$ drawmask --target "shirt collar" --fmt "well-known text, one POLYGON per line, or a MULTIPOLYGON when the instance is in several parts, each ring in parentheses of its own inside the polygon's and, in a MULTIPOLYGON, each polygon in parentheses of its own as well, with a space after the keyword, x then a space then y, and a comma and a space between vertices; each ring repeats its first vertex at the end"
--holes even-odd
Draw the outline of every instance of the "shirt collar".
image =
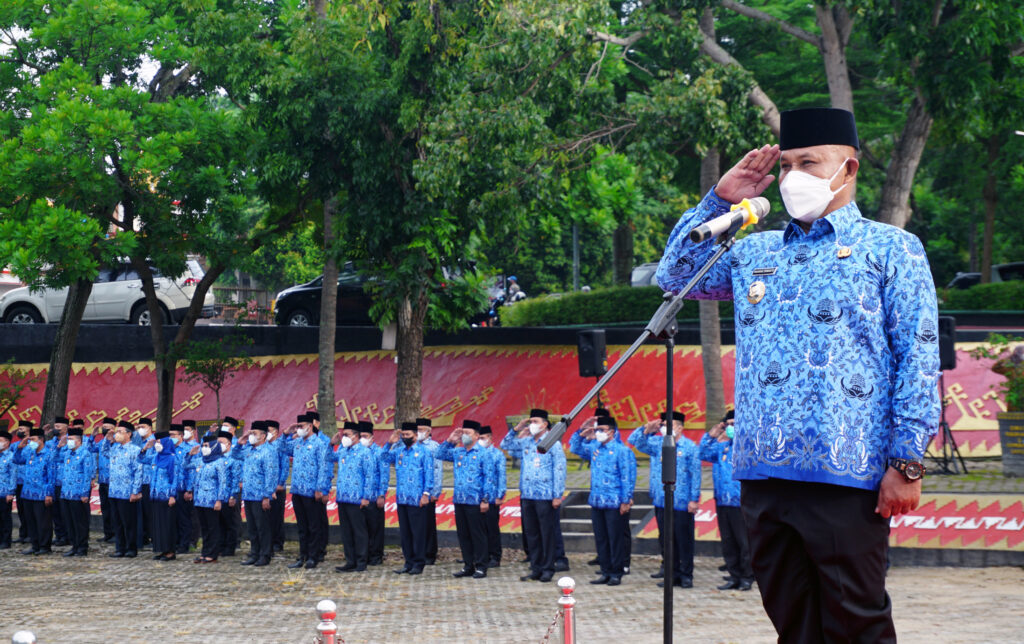
POLYGON ((862 216, 855 202, 851 202, 840 208, 817 220, 813 223, 809 232, 805 233, 796 220, 791 220, 784 231, 783 239, 784 243, 788 243, 795 238, 797 240, 808 240, 815 239, 832 234, 837 238, 845 238, 847 232, 861 220, 862 216))

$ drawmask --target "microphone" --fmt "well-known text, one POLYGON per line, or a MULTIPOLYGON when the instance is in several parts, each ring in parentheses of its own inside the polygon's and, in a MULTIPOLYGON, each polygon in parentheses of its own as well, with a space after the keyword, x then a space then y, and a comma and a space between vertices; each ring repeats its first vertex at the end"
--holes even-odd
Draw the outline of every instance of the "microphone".
POLYGON ((770 211, 770 203, 766 198, 757 197, 752 199, 743 199, 740 203, 733 205, 729 213, 720 216, 696 227, 690 232, 689 237, 692 243, 699 244, 709 239, 717 237, 731 231, 734 232, 756 223, 770 211))

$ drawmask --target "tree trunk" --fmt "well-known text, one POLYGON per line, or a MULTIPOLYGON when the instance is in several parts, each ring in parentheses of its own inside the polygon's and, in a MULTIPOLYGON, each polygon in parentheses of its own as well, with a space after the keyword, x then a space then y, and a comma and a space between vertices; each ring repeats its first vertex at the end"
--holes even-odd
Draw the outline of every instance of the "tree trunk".
POLYGON ((933 120, 926 110, 923 99, 917 94, 912 103, 903 129, 887 169, 885 181, 882 190, 878 217, 879 221, 901 228, 905 227, 910 218, 909 198, 915 174, 925 147, 933 120))
POLYGON ((986 179, 983 189, 983 198, 985 211, 981 258, 981 283, 991 283, 993 243, 995 214, 998 204, 998 197, 996 186, 997 164, 1001 147, 1001 137, 997 134, 989 137, 987 141, 987 156, 986 179))
POLYGON ((613 285, 630 285, 633 263, 634 241, 632 223, 628 221, 619 224, 613 234, 613 285))
POLYGON ((320 430, 328 435, 336 434, 335 393, 335 344, 337 317, 337 295, 338 267, 336 252, 335 216, 338 202, 336 198, 331 198, 323 204, 323 231, 325 255, 324 277, 322 285, 318 353, 319 376, 318 383, 317 409, 320 415, 320 430))
POLYGON ((399 306, 397 314, 397 335, 396 339, 397 359, 395 424, 398 428, 402 422, 414 421, 421 411, 422 405, 422 385, 424 325, 427 306, 425 292, 417 295, 415 301, 407 294, 399 306))
POLYGON ((845 54, 846 40, 850 23, 842 7, 832 7, 816 4, 817 23, 821 31, 821 40, 820 49, 823 59, 832 107, 854 111, 852 91, 845 54), (847 29, 844 36, 843 27, 847 29), (837 16, 837 11, 842 13, 837 16))
POLYGON ((73 357, 82 320, 86 306, 93 284, 92 280, 79 280, 69 286, 64 309, 54 339, 47 376, 41 420, 43 424, 52 423, 56 415, 65 415, 73 357))
MULTIPOLYGON (((704 373, 706 398, 705 405, 705 428, 709 429, 725 414, 725 400, 721 356, 721 332, 718 300, 699 300, 699 311, 703 369, 704 373)), ((718 181, 720 170, 720 156, 717 148, 711 148, 701 162, 700 190, 702 195, 707 193, 718 181)))

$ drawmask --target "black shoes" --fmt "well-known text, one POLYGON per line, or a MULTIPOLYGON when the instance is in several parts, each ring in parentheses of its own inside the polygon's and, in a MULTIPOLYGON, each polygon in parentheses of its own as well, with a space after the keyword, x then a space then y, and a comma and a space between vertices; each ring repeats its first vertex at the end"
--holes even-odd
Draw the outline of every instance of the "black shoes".
POLYGON ((748 591, 752 589, 752 584, 753 584, 752 580, 740 580, 738 590, 743 591, 748 591))
POLYGON ((241 562, 240 561, 240 565, 245 566, 253 565, 258 561, 258 557, 251 556, 241 562))
POLYGON ((716 588, 721 591, 739 589, 740 584, 739 580, 735 579, 731 579, 722 585, 716 588))
POLYGON ((492 559, 488 562, 487 566, 489 569, 492 568, 496 568, 500 567, 500 561, 492 559))
POLYGON ((416 566, 418 567, 414 567, 408 571, 408 574, 413 575, 418 575, 423 573, 424 567, 422 566, 416 566))
POLYGON ((393 573, 398 574, 409 574, 412 569, 410 566, 404 566, 404 567, 397 569, 393 570, 393 573))
POLYGON ((542 573, 538 572, 531 572, 531 573, 520 577, 520 581, 527 581, 540 580, 542 577, 542 573))
POLYGON ((654 579, 660 579, 664 578, 664 571, 663 569, 659 569, 656 573, 653 573, 649 576, 654 579))
POLYGON ((355 564, 347 564, 343 566, 336 566, 335 571, 340 573, 349 572, 355 571, 357 567, 355 564))
POLYGON ((546 583, 551 581, 553 578, 553 572, 543 572, 538 579, 538 581, 546 583))
POLYGON ((367 563, 367 565, 372 566, 377 566, 382 565, 383 561, 382 559, 378 559, 374 558, 376 559, 370 559, 367 563))
POLYGON ((126 555, 122 552, 113 552, 108 555, 108 557, 113 558, 122 558, 126 555))
POLYGON ((319 562, 315 559, 309 559, 305 564, 305 569, 312 569, 316 568, 319 562))
POLYGON ((589 583, 593 585, 602 585, 607 584, 611 581, 611 577, 606 575, 602 575, 596 579, 590 581, 589 583))
POLYGON ((487 576, 486 570, 476 570, 472 575, 473 578, 476 579, 486 578, 487 576))
MULTIPOLYGON (((682 579, 676 579, 673 585, 682 588, 692 588, 693 586, 692 578, 684 578, 682 579)), ((664 586, 664 581, 658 582, 657 586, 663 588, 664 586)))
POLYGON ((258 559, 254 564, 253 562, 253 567, 263 567, 269 565, 270 559, 265 557, 258 559))
POLYGON ((555 573, 556 572, 562 572, 569 571, 569 567, 567 563, 559 563, 561 564, 556 563, 553 569, 555 573))
POLYGON ((595 557, 595 558, 588 561, 587 565, 595 566, 600 564, 600 562, 599 558, 595 557))
POLYGON ((35 554, 35 549, 31 547, 24 550, 20 551, 20 554, 25 555, 31 555, 35 554))
POLYGON ((621 576, 611 576, 606 584, 609 586, 617 586, 621 584, 621 576))
POLYGON ((474 570, 470 568, 466 568, 452 573, 452 576, 456 578, 468 577, 474 575, 474 570))
POLYGON ((77 552, 74 548, 70 550, 66 551, 61 555, 64 557, 71 557, 76 556, 77 552))
POLYGON ((129 551, 124 554, 125 557, 130 558, 134 558, 138 555, 136 551, 129 551))
POLYGON ((306 563, 306 559, 299 559, 292 563, 286 567, 290 569, 295 569, 302 568, 306 563))

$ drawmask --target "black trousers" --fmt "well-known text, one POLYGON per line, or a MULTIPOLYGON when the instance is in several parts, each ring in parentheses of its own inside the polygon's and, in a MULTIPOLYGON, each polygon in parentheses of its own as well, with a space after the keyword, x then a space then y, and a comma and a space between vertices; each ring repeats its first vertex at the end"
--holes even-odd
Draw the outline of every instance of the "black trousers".
POLYGON ((34 550, 52 550, 53 536, 51 506, 47 506, 45 501, 37 501, 25 499, 26 515, 29 519, 29 536, 34 550))
POLYGON ((176 515, 177 531, 175 548, 176 552, 183 553, 187 552, 194 542, 193 537, 193 515, 195 514, 194 501, 186 500, 184 491, 178 491, 176 498, 176 515))
POLYGON ((221 512, 212 508, 196 507, 202 534, 202 549, 201 553, 202 557, 216 560, 220 557, 222 540, 221 527, 221 512))
POLYGON ((625 516, 621 514, 618 508, 606 509, 592 507, 591 511, 595 542, 601 573, 608 576, 618 577, 623 574, 626 554, 624 534, 622 524, 627 522, 625 516))
POLYGON ((551 500, 541 500, 521 499, 523 537, 527 544, 527 551, 530 558, 531 572, 536 573, 554 573, 558 541, 559 531, 559 512, 551 504, 551 500))
POLYGON ((622 532, 624 543, 624 567, 629 567, 631 562, 632 542, 632 531, 629 519, 629 513, 623 517, 622 526, 622 532))
POLYGON ((878 492, 833 485, 768 479, 763 481, 743 481, 741 496, 742 513, 749 534, 753 568, 766 612, 775 626, 780 642, 896 642, 891 612, 891 603, 885 588, 885 571, 890 521, 875 513, 878 492))
MULTIPOLYGON (((61 497, 62 489, 62 485, 56 485, 54 489, 53 501, 50 508, 52 525, 52 529, 54 536, 54 540, 63 542, 67 540, 68 534, 66 526, 66 513, 63 501, 61 497)), ((60 466, 58 463, 56 467, 60 466)))
POLYGON ((368 561, 376 563, 380 562, 383 558, 385 528, 385 509, 377 507, 376 502, 372 499, 370 503, 366 508, 362 509, 366 522, 368 537, 368 561))
POLYGON ((114 537, 114 531, 108 492, 109 488, 109 483, 99 483, 98 488, 100 500, 100 507, 103 525, 103 529, 104 539, 110 539, 114 537))
POLYGON ((318 544, 318 548, 312 552, 317 561, 321 562, 325 560, 329 533, 329 520, 327 512, 327 504, 322 501, 316 501, 314 496, 314 505, 311 510, 313 519, 317 524, 319 529, 318 532, 319 537, 318 544))
POLYGON ((427 517, 426 507, 398 504, 397 509, 400 531, 401 546, 406 568, 423 568, 425 564, 427 517))
POLYGON ((366 568, 368 561, 368 548, 369 544, 366 517, 359 505, 354 503, 338 503, 338 516, 343 548, 347 564, 361 568, 366 568))
POLYGON ((751 563, 750 551, 747 531, 743 520, 741 508, 733 506, 724 506, 716 504, 717 521, 721 537, 721 542, 725 564, 730 575, 737 580, 754 581, 751 563))
POLYGON ((12 502, 6 500, 6 496, 0 499, 0 546, 10 546, 12 542, 13 523, 12 518, 12 502))
POLYGON ((90 503, 78 500, 64 499, 64 508, 68 541, 72 550, 82 555, 87 554, 88 550, 90 503))
POLYGON ((172 507, 168 505, 168 501, 152 500, 152 546, 153 552, 160 554, 177 552, 177 506, 172 507))
POLYGON ((326 539, 326 533, 322 531, 322 525, 318 514, 319 510, 327 513, 324 504, 313 497, 293 494, 292 497, 299 534, 300 548, 300 559, 307 560, 319 560, 319 553, 325 549, 326 539))
POLYGON ((500 527, 500 504, 495 502, 490 504, 489 508, 485 516, 485 526, 487 535, 488 551, 488 563, 493 562, 500 563, 502 556, 502 547, 500 527))
POLYGON ((285 539, 284 518, 286 499, 286 491, 276 491, 276 497, 271 502, 270 518, 272 533, 272 545, 274 549, 279 549, 283 548, 285 539))
POLYGON ((272 531, 270 510, 263 510, 262 501, 245 501, 246 520, 250 545, 250 557, 258 559, 270 559, 272 554, 272 531))
POLYGON ((241 501, 237 499, 233 508, 226 503, 222 503, 222 507, 220 513, 221 554, 227 556, 233 556, 239 544, 241 520, 240 521, 241 501))
POLYGON ((131 502, 126 499, 121 499, 110 497, 110 503, 115 539, 115 546, 116 552, 124 554, 130 552, 137 552, 138 536, 138 520, 139 506, 138 502, 131 502))
POLYGON ((426 551, 425 556, 427 562, 431 564, 436 560, 438 548, 437 535, 436 502, 432 501, 426 505, 428 515, 426 528, 427 534, 426 551))
MULTIPOLYGON (((673 581, 685 579, 692 581, 694 565, 695 533, 694 515, 686 510, 673 510, 673 565, 665 566, 666 578, 669 569, 673 569, 673 581)), ((655 512, 657 521, 659 526, 664 525, 664 508, 655 507, 655 512)))
POLYGON ((29 538, 28 522, 24 508, 22 493, 23 484, 18 484, 16 487, 15 499, 18 510, 19 518, 19 540, 24 540, 29 538))
POLYGON ((152 502, 150 498, 150 484, 143 484, 141 487, 141 498, 138 502, 137 521, 138 525, 137 530, 138 543, 137 544, 138 550, 142 550, 143 546, 151 540, 152 520, 152 502))
POLYGON ((454 504, 457 533, 465 569, 485 571, 487 567, 488 559, 487 533, 485 523, 485 515, 477 504, 454 504))
POLYGON ((561 506, 555 510, 554 524, 555 540, 556 541, 554 562, 556 567, 568 569, 568 561, 565 550, 561 524, 561 506))

